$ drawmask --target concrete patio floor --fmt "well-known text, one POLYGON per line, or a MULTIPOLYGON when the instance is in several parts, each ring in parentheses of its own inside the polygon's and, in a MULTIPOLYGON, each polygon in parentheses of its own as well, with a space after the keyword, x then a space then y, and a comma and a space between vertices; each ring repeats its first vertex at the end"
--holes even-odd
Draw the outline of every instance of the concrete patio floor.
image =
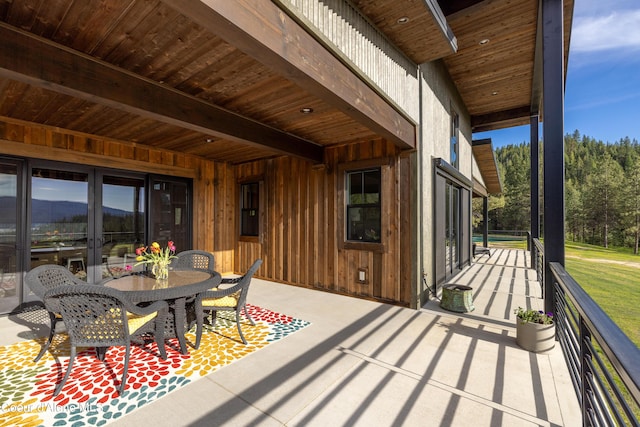
MULTIPOLYGON (((519 307, 542 307, 540 288, 524 251, 496 249, 491 257, 479 256, 473 265, 450 282, 473 286, 475 311, 462 314, 441 310, 438 300, 432 300, 419 311, 255 279, 249 297, 250 303, 311 322, 310 326, 241 359, 113 422, 109 426, 153 425, 196 426, 401 426, 581 426, 580 408, 559 345, 545 354, 529 353, 515 345, 515 319, 513 309, 519 307)), ((0 319, 3 344, 30 337, 28 332, 5 316, 0 319)))

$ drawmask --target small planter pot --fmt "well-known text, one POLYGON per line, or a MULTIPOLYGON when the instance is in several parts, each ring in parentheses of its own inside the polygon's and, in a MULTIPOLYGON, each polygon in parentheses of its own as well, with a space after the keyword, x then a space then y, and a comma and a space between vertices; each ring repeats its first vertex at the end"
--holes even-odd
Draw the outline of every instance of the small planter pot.
POLYGON ((445 309, 451 311, 462 313, 470 312, 474 310, 472 296, 473 288, 463 285, 451 284, 443 286, 442 297, 440 306, 445 309))
POLYGON ((523 323, 519 320, 516 320, 517 325, 516 332, 516 343, 523 349, 533 352, 544 352, 553 349, 555 345, 555 324, 523 323))

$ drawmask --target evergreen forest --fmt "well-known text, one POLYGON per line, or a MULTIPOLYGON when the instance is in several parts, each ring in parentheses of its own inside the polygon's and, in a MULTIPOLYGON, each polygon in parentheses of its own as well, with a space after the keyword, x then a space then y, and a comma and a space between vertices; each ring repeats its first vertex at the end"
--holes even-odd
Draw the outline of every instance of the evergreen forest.
MULTIPOLYGON (((577 130, 571 134, 565 135, 565 200, 566 240, 608 247, 631 247, 637 256, 640 237, 640 145, 636 139, 623 138, 614 143, 606 143, 581 134, 577 130)), ((489 230, 530 230, 530 147, 529 142, 496 148, 495 153, 502 184, 503 193, 498 197, 491 196, 489 200, 489 230)), ((474 225, 481 223, 481 200, 474 200, 474 225)), ((543 213, 543 192, 542 171, 540 171, 540 212, 543 213)), ((543 158, 541 141, 539 158, 541 163, 543 158)), ((541 227, 544 228, 544 218, 541 218, 541 227)))

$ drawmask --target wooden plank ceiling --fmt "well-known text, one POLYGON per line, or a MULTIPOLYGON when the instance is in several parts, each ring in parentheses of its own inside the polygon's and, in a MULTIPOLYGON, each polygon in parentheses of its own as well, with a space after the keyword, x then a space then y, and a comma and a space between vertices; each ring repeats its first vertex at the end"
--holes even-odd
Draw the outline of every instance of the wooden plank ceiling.
MULTIPOLYGON (((366 140, 387 139, 403 150, 416 148, 416 126, 349 70, 269 0, 0 0, 0 120, 22 120, 125 141, 190 153, 219 161, 238 163, 285 153, 320 163, 324 147, 366 140), (312 114, 302 114, 303 108, 312 108, 312 114), (341 77, 329 80, 326 75, 341 77)), ((440 5, 434 0, 357 0, 353 3, 416 63, 443 58, 477 126, 484 129, 528 119, 532 97, 538 1, 532 0, 440 1, 440 5), (484 37, 491 41, 484 46, 477 43, 484 37), (409 18, 406 24, 397 23, 401 17, 409 18)))
MULTIPOLYGON (((416 63, 442 58, 471 116, 473 132, 478 132, 528 124, 532 114, 539 114, 541 106, 541 76, 536 67, 541 66, 541 48, 538 36, 539 2, 535 0, 438 0, 439 11, 446 19, 446 34, 454 38, 455 52, 447 52, 432 20, 427 18, 435 0, 414 1, 410 0, 387 1, 355 0, 355 4, 375 23, 380 27, 397 46, 405 47, 404 52, 416 63), (422 5, 423 13, 416 11, 416 5, 422 5), (397 22, 402 18, 407 21, 404 26, 397 22)), ((565 62, 568 56, 574 0, 564 0, 565 18, 565 62)))
POLYGON ((498 194, 502 192, 501 182, 493 150, 491 143, 491 139, 483 139, 481 140, 474 140, 472 144, 472 150, 480 171, 487 192, 491 194, 498 194))

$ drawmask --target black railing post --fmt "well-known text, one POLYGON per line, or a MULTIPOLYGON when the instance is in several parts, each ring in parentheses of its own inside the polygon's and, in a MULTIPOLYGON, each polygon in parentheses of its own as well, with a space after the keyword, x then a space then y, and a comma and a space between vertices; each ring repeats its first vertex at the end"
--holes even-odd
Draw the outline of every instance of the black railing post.
POLYGON ((531 250, 530 248, 531 254, 531 268, 535 269, 537 272, 537 261, 536 263, 537 250, 536 243, 532 235, 531 240, 531 250))
POLYGON ((590 347, 586 341, 591 339, 590 333, 583 321, 582 317, 580 316, 579 334, 580 344, 580 354, 581 396, 580 394, 583 421, 591 419, 593 414, 588 413, 593 410, 591 402, 593 398, 592 391, 589 385, 592 381, 590 377, 591 373, 589 368, 591 365, 591 358, 590 347))
MULTIPOLYGON (((540 225, 539 190, 540 192, 539 183, 539 119, 537 115, 530 116, 530 201, 531 207, 530 224, 530 237, 537 239, 540 237, 540 225)), ((534 251, 531 251, 531 265, 534 265, 534 251)), ((531 243, 531 248, 534 246, 531 243)))
POLYGON ((564 240, 565 223, 564 200, 564 111, 564 57, 563 0, 542 0, 543 52, 543 109, 544 113, 543 144, 544 184, 544 219, 545 280, 544 287, 545 311, 553 311, 554 303, 553 280, 549 265, 550 262, 557 262, 564 265, 565 261, 564 240))
POLYGON ((488 202, 488 197, 483 197, 483 245, 484 247, 488 247, 488 235, 489 231, 488 202))
MULTIPOLYGON (((541 298, 544 298, 545 294, 545 255, 544 248, 542 244, 539 239, 533 239, 533 245, 535 256, 535 268, 537 275, 537 280, 539 281, 541 288, 541 298)), ((551 309, 546 311, 552 311, 551 309)))

